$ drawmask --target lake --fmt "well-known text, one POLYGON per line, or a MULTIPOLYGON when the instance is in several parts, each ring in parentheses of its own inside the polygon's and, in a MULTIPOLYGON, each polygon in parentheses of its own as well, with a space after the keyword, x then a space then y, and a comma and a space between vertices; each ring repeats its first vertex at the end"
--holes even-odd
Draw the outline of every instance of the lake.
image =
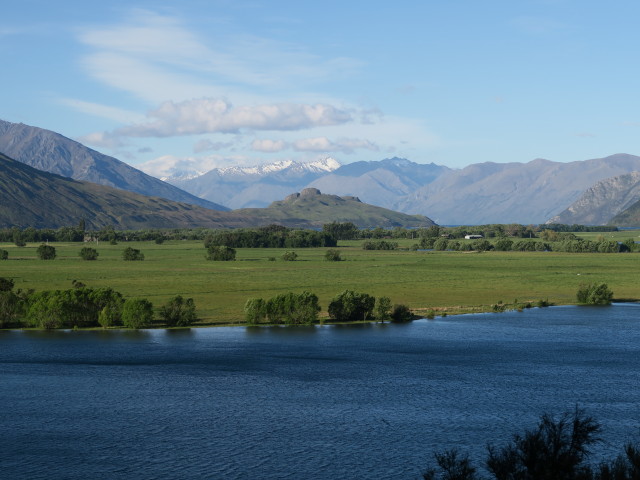
POLYGON ((433 453, 456 446, 481 463, 488 443, 503 445, 513 434, 534 426, 543 412, 558 414, 581 407, 603 424, 603 442, 596 453, 609 456, 619 453, 624 442, 640 439, 640 304, 622 304, 608 307, 556 307, 495 314, 466 315, 400 324, 300 327, 233 327, 181 330, 122 331, 0 331, 0 477, 11 479, 308 479, 369 478, 414 479, 433 461, 433 453))

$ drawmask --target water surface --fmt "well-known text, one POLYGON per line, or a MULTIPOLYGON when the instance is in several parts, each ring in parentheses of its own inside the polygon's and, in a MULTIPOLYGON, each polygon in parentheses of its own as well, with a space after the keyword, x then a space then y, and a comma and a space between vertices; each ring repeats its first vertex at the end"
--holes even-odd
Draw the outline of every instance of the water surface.
POLYGON ((467 315, 401 325, 373 324, 350 326, 243 328, 237 327, 183 330, 125 331, 0 332, 0 468, 4 479, 125 479, 368 478, 415 479, 432 460, 433 452, 457 446, 481 461, 488 442, 501 445, 514 433, 534 425, 542 412, 560 413, 581 406, 604 425, 602 455, 618 454, 624 441, 640 438, 640 306, 630 304, 599 308, 559 307, 498 314, 467 315))

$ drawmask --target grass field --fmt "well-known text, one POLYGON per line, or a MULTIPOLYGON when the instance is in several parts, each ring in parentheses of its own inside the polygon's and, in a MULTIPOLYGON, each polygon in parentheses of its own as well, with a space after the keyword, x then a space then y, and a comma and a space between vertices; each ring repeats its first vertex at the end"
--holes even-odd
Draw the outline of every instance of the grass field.
MULTIPOLYGON (((1 248, 9 251, 9 260, 0 262, 0 277, 13 278, 16 288, 42 290, 71 288, 73 279, 92 287, 111 287, 129 297, 148 298, 157 308, 176 294, 193 298, 204 324, 231 324, 243 322, 243 305, 249 297, 268 298, 280 293, 307 290, 318 295, 324 313, 333 296, 348 289, 391 298, 392 302, 405 304, 420 314, 432 310, 451 313, 485 311, 500 301, 507 303, 544 300, 559 304, 572 304, 580 283, 607 282, 617 299, 640 299, 638 279, 640 268, 640 254, 586 254, 539 252, 485 252, 365 251, 361 249, 362 241, 339 242, 343 262, 324 261, 325 249, 296 249, 298 260, 290 263, 282 260, 283 249, 238 249, 237 260, 232 262, 211 262, 204 259, 205 251, 202 242, 174 241, 160 245, 150 242, 90 245, 100 253, 97 261, 82 261, 78 255, 83 243, 53 243, 59 256, 54 260, 44 261, 37 259, 36 243, 19 248, 12 244, 0 244, 1 248), (139 262, 122 261, 121 254, 127 246, 140 249, 146 258, 139 262)), ((409 247, 415 240, 401 240, 401 246, 409 247)), ((639 233, 624 232, 629 239, 639 233)))

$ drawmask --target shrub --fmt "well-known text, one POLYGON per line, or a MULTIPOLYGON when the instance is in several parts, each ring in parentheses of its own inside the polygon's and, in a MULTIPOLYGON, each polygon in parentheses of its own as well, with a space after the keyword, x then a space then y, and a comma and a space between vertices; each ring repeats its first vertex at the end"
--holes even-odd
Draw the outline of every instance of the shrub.
POLYGON ((379 297, 376 302, 375 309, 375 315, 376 319, 382 322, 386 321, 391 319, 391 307, 392 309, 391 301, 389 297, 379 297))
POLYGON ((580 286, 577 293, 577 300, 579 304, 596 305, 609 305, 611 302, 613 297, 613 293, 605 282, 599 284, 588 284, 580 286))
POLYGON ((365 320, 372 315, 375 304, 375 297, 369 295, 365 293, 361 293, 349 290, 345 290, 334 298, 329 305, 328 312, 331 317, 338 321, 346 321, 365 320))
POLYGON ((299 294, 290 292, 285 294, 281 294, 266 301, 266 311, 270 323, 282 323, 290 325, 311 324, 317 320, 318 313, 320 310, 317 295, 305 291, 299 294))
POLYGON ((122 256, 123 260, 128 261, 140 261, 144 260, 145 257, 143 253, 141 253, 139 249, 135 249, 131 247, 127 247, 123 252, 122 256))
POLYGON ((211 261, 234 261, 236 258, 236 249, 226 246, 220 246, 210 245, 207 249, 207 254, 205 258, 211 261))
POLYGON ((448 245, 448 240, 445 238, 440 238, 435 241, 433 245, 433 249, 439 251, 443 251, 447 249, 448 245))
POLYGON ((0 290, 0 328, 9 327, 15 323, 22 312, 23 308, 23 303, 20 297, 10 290, 0 290))
POLYGON ((136 329, 148 327, 151 323, 153 319, 153 308, 152 303, 145 299, 138 299, 132 298, 126 300, 123 305, 122 312, 122 321, 124 326, 136 329))
POLYGON ((330 261, 341 261, 342 259, 339 250, 331 249, 330 249, 326 251, 324 256, 325 260, 330 261))
POLYGON ((0 277, 0 292, 5 291, 10 291, 12 290, 14 286, 14 282, 12 279, 8 279, 3 277, 0 277))
POLYGON ((9 255, 9 253, 7 250, 1 249, 0 250, 0 260, 7 260, 9 255))
POLYGON ((48 245, 43 244, 38 247, 37 251, 38 257, 42 260, 50 260, 55 259, 56 255, 56 251, 54 247, 49 245, 48 245))
POLYGON ((281 258, 285 261, 294 261, 296 260, 298 256, 295 252, 291 251, 288 251, 284 253, 281 258))
POLYGON ((164 237, 160 236, 159 236, 154 239, 155 244, 160 245, 164 243, 164 237))
POLYGON ((79 255, 83 260, 91 261, 92 260, 96 260, 99 254, 98 253, 96 249, 88 247, 83 247, 80 252, 79 255))
POLYGON ((245 304, 244 311, 246 320, 248 324, 253 325, 264 322, 267 316, 267 303, 261 298, 249 298, 245 304))
POLYGON ((182 327, 191 325, 197 320, 195 304, 192 298, 184 299, 179 295, 173 298, 166 304, 161 307, 160 312, 160 318, 169 326, 177 326, 182 327))
POLYGON ((362 248, 365 250, 395 250, 399 247, 397 242, 391 242, 383 240, 379 240, 377 241, 367 241, 363 243, 362 248))
POLYGON ((411 321, 413 319, 413 315, 409 307, 403 304, 394 305, 391 315, 392 321, 398 323, 411 321))
POLYGON ((513 241, 509 239, 505 238, 500 238, 502 239, 497 240, 493 248, 497 251, 509 251, 511 250, 513 245, 513 241))

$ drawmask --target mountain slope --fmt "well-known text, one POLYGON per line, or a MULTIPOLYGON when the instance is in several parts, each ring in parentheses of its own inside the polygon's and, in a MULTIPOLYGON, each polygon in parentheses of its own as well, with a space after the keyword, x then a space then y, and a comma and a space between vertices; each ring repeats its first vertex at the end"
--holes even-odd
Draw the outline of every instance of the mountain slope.
POLYGON ((427 213, 439 224, 541 223, 558 214, 578 199, 584 191, 600 180, 640 170, 640 157, 624 154, 618 154, 604 158, 566 163, 562 163, 539 159, 526 163, 510 163, 504 164, 490 163, 476 164, 446 174, 404 198, 398 205, 397 209, 404 212, 427 213))
POLYGON ((84 218, 87 229, 99 229, 110 225, 118 229, 172 228, 221 228, 252 227, 276 223, 287 226, 306 228, 318 227, 335 220, 348 221, 364 226, 402 226, 431 225, 430 221, 422 217, 415 217, 389 211, 351 200, 327 201, 322 195, 316 203, 308 202, 302 212, 287 206, 226 212, 217 211, 185 203, 176 202, 156 197, 150 197, 87 182, 83 182, 38 170, 0 154, 0 228, 17 227, 53 228, 76 225, 84 218))
POLYGON ((301 226, 306 225, 318 228, 326 223, 337 222, 351 222, 361 228, 370 228, 381 227, 385 228, 402 227, 427 227, 435 224, 432 220, 422 215, 410 215, 363 203, 356 197, 341 197, 334 195, 323 194, 315 188, 308 188, 299 193, 293 194, 281 201, 273 202, 268 208, 258 209, 243 209, 234 211, 249 214, 253 216, 266 216, 276 223, 291 226, 301 226))
POLYGON ((640 172, 633 172, 628 174, 617 176, 600 181, 585 191, 578 200, 558 215, 548 220, 547 223, 581 224, 586 225, 604 225, 608 223, 618 214, 630 207, 640 199, 640 172))
POLYGON ((0 120, 0 152, 16 160, 40 170, 79 180, 105 185, 145 195, 151 195, 202 206, 216 210, 229 210, 227 208, 185 192, 176 187, 144 173, 112 157, 106 156, 79 143, 54 132, 35 127, 0 120))
POLYGON ((637 228, 640 224, 640 200, 639 200, 627 208, 623 211, 619 213, 608 222, 609 225, 613 225, 619 227, 630 227, 637 228))
POLYGON ((52 228, 75 225, 83 218, 88 229, 99 229, 110 225, 120 229, 156 228, 189 228, 202 227, 249 226, 256 220, 244 215, 217 211, 185 203, 174 202, 158 197, 148 197, 130 192, 92 183, 79 181, 38 170, 0 154, 0 194, 3 200, 0 206, 0 227, 19 227, 52 228))

